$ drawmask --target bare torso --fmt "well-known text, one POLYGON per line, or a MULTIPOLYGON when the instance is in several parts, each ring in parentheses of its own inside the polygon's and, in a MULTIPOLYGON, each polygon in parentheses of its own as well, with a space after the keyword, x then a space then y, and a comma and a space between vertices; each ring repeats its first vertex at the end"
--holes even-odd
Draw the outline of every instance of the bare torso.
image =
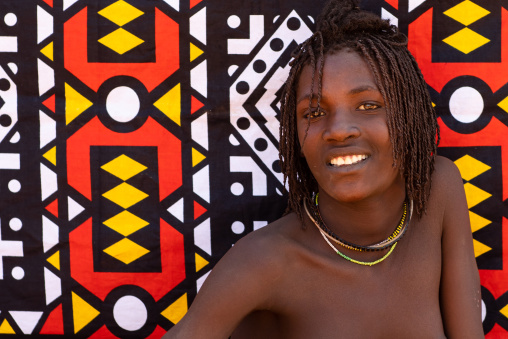
MULTIPOLYGON (((240 240, 216 266, 201 289, 187 315, 164 338, 226 338, 232 334, 232 339, 269 338, 299 339, 318 338, 480 338, 484 336, 481 326, 479 280, 473 252, 466 202, 460 174, 449 160, 438 158, 426 214, 420 219, 413 217, 405 234, 389 257, 380 263, 371 267, 354 264, 338 256, 326 243, 315 226, 306 218, 304 228, 294 213, 290 214, 240 240)), ((385 252, 355 252, 341 248, 343 253, 358 260, 370 261, 379 259, 385 252)))
MULTIPOLYGON (((413 219, 407 232, 388 259, 381 263, 370 267, 353 264, 338 256, 325 242, 310 221, 306 219, 306 229, 302 229, 296 215, 290 215, 265 229, 266 236, 277 238, 274 242, 279 249, 275 251, 283 262, 279 276, 273 285, 273 298, 270 311, 256 312, 245 318, 231 338, 419 338, 444 338, 439 301, 441 266, 441 224, 442 212, 437 204, 430 202, 429 213, 420 220, 413 219)), ((363 260, 376 260, 381 256, 379 252, 361 253, 342 251, 348 255, 363 260)))

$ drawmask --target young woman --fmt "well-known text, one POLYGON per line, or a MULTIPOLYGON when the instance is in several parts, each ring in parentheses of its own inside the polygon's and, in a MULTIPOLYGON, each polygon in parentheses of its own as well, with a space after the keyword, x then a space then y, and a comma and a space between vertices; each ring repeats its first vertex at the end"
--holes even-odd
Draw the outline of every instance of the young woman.
POLYGON ((316 33, 296 50, 281 102, 281 129, 280 148, 282 168, 289 186, 289 211, 283 218, 241 239, 216 266, 202 287, 187 315, 167 334, 167 338, 300 338, 483 338, 480 288, 462 179, 453 163, 436 155, 438 129, 433 108, 422 75, 406 47, 406 37, 377 16, 360 10, 354 0, 328 2, 319 20, 316 33))

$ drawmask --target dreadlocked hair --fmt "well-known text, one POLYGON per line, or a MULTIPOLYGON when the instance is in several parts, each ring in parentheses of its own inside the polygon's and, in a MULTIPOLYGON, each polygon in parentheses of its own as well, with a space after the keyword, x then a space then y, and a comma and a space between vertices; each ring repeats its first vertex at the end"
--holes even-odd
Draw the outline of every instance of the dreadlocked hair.
POLYGON ((303 200, 311 198, 318 190, 318 185, 301 153, 301 146, 298 139, 296 117, 296 90, 300 74, 303 68, 308 65, 312 68, 311 98, 316 95, 318 111, 320 105, 324 60, 324 56, 346 49, 357 52, 369 66, 386 105, 387 123, 390 140, 393 147, 393 166, 398 168, 405 180, 407 198, 413 201, 415 215, 420 219, 425 212, 430 192, 431 180, 439 137, 439 130, 434 109, 419 67, 407 48, 407 37, 394 26, 372 13, 360 10, 356 0, 331 0, 325 6, 318 20, 316 32, 293 52, 290 72, 283 88, 281 100, 281 113, 279 154, 281 167, 284 177, 284 184, 288 184, 289 198, 286 214, 292 211, 303 221, 303 200), (317 89, 312 88, 317 74, 317 89))

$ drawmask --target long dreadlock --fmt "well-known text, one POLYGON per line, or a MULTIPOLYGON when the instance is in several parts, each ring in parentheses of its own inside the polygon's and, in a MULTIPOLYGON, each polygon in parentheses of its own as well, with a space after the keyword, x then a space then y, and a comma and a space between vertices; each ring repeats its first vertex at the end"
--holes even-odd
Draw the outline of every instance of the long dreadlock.
MULTIPOLYGON (((414 203, 414 213, 420 218, 425 212, 430 191, 431 175, 434 169, 434 161, 439 141, 439 132, 434 109, 419 67, 407 48, 407 37, 398 31, 396 27, 372 13, 360 10, 356 0, 331 0, 325 6, 318 20, 316 32, 293 52, 290 73, 283 89, 281 103, 280 148, 280 161, 285 183, 289 185, 289 201, 286 213, 293 211, 303 221, 303 199, 309 199, 318 189, 318 185, 301 153, 301 146, 298 141, 296 118, 296 90, 300 74, 304 66, 309 65, 312 69, 312 80, 318 72, 317 105, 319 110, 324 62, 325 55, 334 53, 346 48, 355 51, 364 58, 372 71, 376 82, 386 104, 388 130, 393 149, 393 166, 397 167, 405 180, 406 194, 414 203)), ((310 95, 314 96, 313 80, 310 95)))

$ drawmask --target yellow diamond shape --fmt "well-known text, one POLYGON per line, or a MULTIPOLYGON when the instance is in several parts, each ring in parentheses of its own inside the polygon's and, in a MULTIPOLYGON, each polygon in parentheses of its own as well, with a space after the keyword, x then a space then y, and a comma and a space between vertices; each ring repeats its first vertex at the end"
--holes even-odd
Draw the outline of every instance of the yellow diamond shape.
POLYGON ((457 167, 459 168, 461 175, 464 180, 468 181, 490 169, 491 167, 472 157, 468 155, 465 155, 454 162, 457 167))
POLYGON ((466 0, 444 12, 444 14, 461 23, 467 26, 476 21, 482 18, 490 13, 489 11, 470 1, 466 0))
POLYGON ((121 261, 126 264, 128 264, 150 252, 143 247, 126 238, 125 238, 120 241, 105 249, 104 252, 121 261))
POLYGON ((475 239, 473 239, 473 241, 475 257, 477 257, 491 250, 492 248, 480 242, 475 239))
POLYGON ((122 0, 116 2, 98 12, 99 14, 118 25, 122 26, 131 21, 144 14, 144 13, 128 3, 122 0))
POLYGON ((148 225, 149 223, 126 210, 105 221, 103 223, 107 226, 121 234, 127 236, 148 225))
POLYGON ((489 42, 490 40, 475 32, 466 27, 458 32, 450 36, 443 40, 444 42, 457 49, 465 54, 467 54, 489 42))
POLYGON ((147 169, 147 167, 123 154, 118 157, 104 165, 101 168, 110 173, 125 181, 137 174, 147 169))
POLYGON ((144 199, 149 196, 147 194, 132 186, 124 182, 114 188, 103 194, 104 197, 108 199, 126 209, 144 199))
POLYGON ((508 113, 508 97, 507 97, 502 100, 502 101, 498 103, 498 106, 504 110, 504 111, 508 113))
POLYGON ((143 40, 139 38, 125 30, 120 28, 98 40, 99 42, 118 53, 123 54, 128 51, 134 48, 144 42, 143 40))
POLYGON ((465 183, 467 184, 464 184, 464 188, 466 195, 467 202, 468 208, 471 208, 490 197, 491 197, 491 194, 469 183, 465 183))
POLYGON ((491 221, 482 217, 477 214, 470 211, 469 210, 469 215, 471 226, 472 233, 490 224, 492 222, 491 221))

